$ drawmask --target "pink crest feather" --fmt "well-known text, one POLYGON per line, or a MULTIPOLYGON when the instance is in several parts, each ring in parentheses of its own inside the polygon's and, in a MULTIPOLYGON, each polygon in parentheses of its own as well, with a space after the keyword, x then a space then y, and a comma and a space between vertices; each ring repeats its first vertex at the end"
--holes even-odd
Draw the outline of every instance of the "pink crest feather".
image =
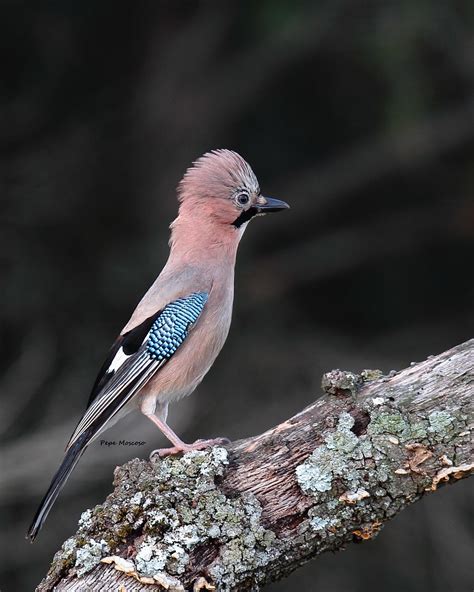
POLYGON ((189 198, 194 200, 218 197, 227 198, 231 196, 232 191, 241 188, 247 188, 253 192, 259 193, 259 186, 255 175, 249 164, 236 152, 225 149, 219 149, 208 152, 196 160, 186 172, 178 187, 178 198, 181 203, 189 198))

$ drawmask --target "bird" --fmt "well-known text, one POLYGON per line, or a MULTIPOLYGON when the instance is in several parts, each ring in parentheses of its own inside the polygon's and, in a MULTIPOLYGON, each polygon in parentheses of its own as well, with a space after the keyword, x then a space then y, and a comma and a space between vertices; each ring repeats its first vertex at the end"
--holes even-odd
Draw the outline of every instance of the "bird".
POLYGON ((161 457, 198 450, 229 441, 223 438, 198 440, 192 444, 184 443, 166 422, 169 404, 192 393, 212 366, 226 340, 230 328, 234 295, 234 271, 238 245, 250 220, 255 217, 290 208, 286 202, 262 195, 256 176, 247 161, 234 150, 218 149, 203 154, 187 169, 177 188, 179 208, 177 217, 170 225, 169 256, 164 268, 139 303, 112 346, 93 386, 86 409, 67 445, 64 458, 39 506, 26 536, 33 542, 44 523, 63 486, 89 444, 101 433, 128 412, 137 408, 159 428, 173 446, 151 452, 161 457))

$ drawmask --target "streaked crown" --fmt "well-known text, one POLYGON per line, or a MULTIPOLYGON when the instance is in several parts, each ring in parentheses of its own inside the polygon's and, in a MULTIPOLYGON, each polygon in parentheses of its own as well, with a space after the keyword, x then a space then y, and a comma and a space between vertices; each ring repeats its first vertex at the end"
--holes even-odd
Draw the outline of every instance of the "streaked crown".
POLYGON ((251 195, 258 195, 260 191, 257 179, 251 167, 240 155, 233 151, 225 149, 218 149, 205 154, 194 162, 192 166, 188 169, 178 187, 178 197, 181 202, 188 198, 195 199, 220 198, 231 198, 240 191, 246 191, 251 195))

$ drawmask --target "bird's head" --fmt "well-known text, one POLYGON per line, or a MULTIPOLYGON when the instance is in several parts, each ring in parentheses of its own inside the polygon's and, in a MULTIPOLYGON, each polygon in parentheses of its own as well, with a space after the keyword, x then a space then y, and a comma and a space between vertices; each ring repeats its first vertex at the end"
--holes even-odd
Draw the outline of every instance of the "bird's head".
POLYGON ((178 195, 180 203, 180 214, 194 220, 195 224, 209 224, 218 232, 224 233, 229 236, 240 237, 249 220, 256 216, 289 208, 288 204, 283 201, 261 195, 258 181, 250 166, 240 155, 233 151, 223 149, 211 151, 205 154, 197 160, 193 164, 186 172, 178 188, 178 195))

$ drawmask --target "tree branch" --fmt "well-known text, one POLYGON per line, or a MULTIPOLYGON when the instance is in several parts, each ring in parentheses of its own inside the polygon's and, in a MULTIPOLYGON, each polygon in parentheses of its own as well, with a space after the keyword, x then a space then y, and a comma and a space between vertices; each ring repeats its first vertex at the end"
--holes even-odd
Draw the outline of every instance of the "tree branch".
POLYGON ((385 377, 378 371, 363 371, 360 375, 336 370, 323 376, 323 396, 297 415, 263 434, 210 450, 151 462, 135 459, 115 470, 115 491, 100 505, 83 513, 76 535, 67 540, 56 555, 49 572, 37 590, 79 591, 146 590, 156 583, 169 590, 254 590, 266 582, 282 578, 307 560, 324 551, 341 549, 350 541, 372 539, 386 522, 428 492, 434 492, 443 482, 455 482, 474 471, 472 431, 473 425, 474 339, 444 353, 385 377))

